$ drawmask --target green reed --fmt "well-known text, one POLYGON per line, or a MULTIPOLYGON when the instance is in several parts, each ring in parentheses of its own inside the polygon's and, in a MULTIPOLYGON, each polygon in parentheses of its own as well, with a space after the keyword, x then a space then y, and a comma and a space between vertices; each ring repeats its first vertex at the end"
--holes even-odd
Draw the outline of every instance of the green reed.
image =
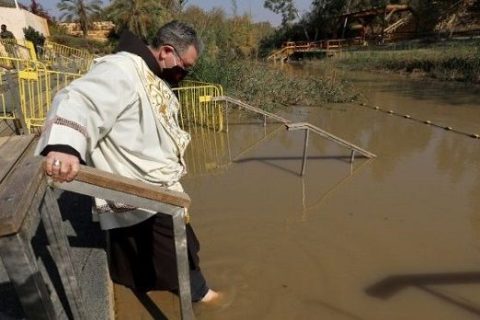
POLYGON ((480 42, 476 41, 465 43, 465 42, 453 42, 439 43, 427 46, 417 47, 404 47, 379 50, 354 51, 344 53, 335 58, 335 63, 340 63, 354 69, 381 69, 411 73, 419 73, 442 80, 452 80, 476 83, 480 83, 480 42))
POLYGON ((326 103, 351 101, 358 98, 348 85, 336 77, 334 69, 325 70, 323 77, 309 76, 302 72, 292 72, 271 64, 249 59, 230 59, 224 58, 214 59, 204 58, 195 69, 192 78, 198 80, 222 84, 227 94, 241 99, 256 106, 269 110, 284 106, 301 105, 321 105, 326 103))

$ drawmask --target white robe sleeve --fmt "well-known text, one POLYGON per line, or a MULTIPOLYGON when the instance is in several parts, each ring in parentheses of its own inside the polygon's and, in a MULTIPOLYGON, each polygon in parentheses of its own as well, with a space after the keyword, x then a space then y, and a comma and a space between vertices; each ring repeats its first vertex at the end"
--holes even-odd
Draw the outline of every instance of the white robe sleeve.
POLYGON ((98 141, 107 134, 114 124, 118 116, 138 99, 136 88, 139 76, 135 73, 135 69, 129 68, 118 59, 108 59, 97 62, 87 74, 74 81, 64 89, 57 93, 50 109, 38 144, 35 153, 40 154, 47 145, 69 145, 79 153, 83 160, 86 160, 86 153, 95 147, 98 141))

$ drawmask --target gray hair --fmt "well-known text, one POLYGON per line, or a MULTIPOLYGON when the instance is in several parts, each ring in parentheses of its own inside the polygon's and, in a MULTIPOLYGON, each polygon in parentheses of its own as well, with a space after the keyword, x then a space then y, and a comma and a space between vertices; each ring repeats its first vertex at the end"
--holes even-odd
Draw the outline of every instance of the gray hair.
POLYGON ((189 46, 193 45, 199 56, 203 50, 203 44, 201 40, 197 35, 196 31, 189 25, 185 23, 178 21, 174 20, 166 24, 160 28, 155 36, 152 41, 152 47, 157 49, 163 45, 170 45, 174 47, 181 55, 187 50, 189 46))

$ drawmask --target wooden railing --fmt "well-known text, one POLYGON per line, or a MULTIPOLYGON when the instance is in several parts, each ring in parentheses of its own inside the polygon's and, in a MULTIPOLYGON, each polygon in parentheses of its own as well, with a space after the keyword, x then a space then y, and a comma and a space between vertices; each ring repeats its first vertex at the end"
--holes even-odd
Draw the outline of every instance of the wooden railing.
POLYGON ((186 209, 190 204, 190 199, 187 194, 172 191, 88 167, 82 166, 76 179, 69 183, 54 183, 43 173, 43 158, 31 155, 36 143, 32 135, 0 138, 0 256, 10 279, 15 288, 25 313, 29 319, 59 319, 59 314, 55 309, 52 301, 58 301, 56 290, 48 290, 35 258, 31 244, 31 240, 38 227, 40 220, 43 222, 52 253, 74 319, 94 319, 87 316, 80 287, 73 267, 69 246, 58 205, 53 193, 53 187, 100 198, 171 215, 173 220, 175 245, 180 296, 181 319, 194 319, 191 299, 185 223, 186 209))
POLYGON ((266 60, 273 60, 273 61, 285 59, 287 58, 296 52, 329 52, 333 50, 338 50, 350 46, 363 46, 364 42, 359 43, 345 39, 330 39, 326 40, 311 42, 288 42, 284 43, 280 49, 276 50, 269 55, 266 60))

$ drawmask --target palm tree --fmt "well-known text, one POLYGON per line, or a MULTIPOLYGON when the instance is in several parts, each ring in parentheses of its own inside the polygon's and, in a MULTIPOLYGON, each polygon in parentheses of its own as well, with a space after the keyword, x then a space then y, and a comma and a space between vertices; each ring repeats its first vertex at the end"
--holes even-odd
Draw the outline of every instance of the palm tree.
POLYGON ((53 21, 52 17, 49 14, 38 2, 37 0, 31 0, 31 4, 25 9, 36 15, 44 18, 49 22, 47 23, 52 23, 53 21))
POLYGON ((172 12, 177 13, 177 14, 182 11, 185 6, 188 2, 190 0, 164 0, 162 1, 161 1, 167 9, 168 9, 172 12))
POLYGON ((86 37, 88 32, 88 27, 90 23, 90 17, 93 15, 98 15, 102 10, 102 0, 91 0, 89 3, 84 0, 60 0, 57 6, 60 11, 65 12, 61 15, 60 19, 79 23, 84 37, 86 37))
POLYGON ((162 3, 165 1, 151 0, 112 0, 111 4, 106 8, 107 15, 115 24, 117 28, 117 31, 127 28, 128 29, 138 36, 144 39, 148 38, 149 34, 155 30, 168 16, 168 8, 162 3))

